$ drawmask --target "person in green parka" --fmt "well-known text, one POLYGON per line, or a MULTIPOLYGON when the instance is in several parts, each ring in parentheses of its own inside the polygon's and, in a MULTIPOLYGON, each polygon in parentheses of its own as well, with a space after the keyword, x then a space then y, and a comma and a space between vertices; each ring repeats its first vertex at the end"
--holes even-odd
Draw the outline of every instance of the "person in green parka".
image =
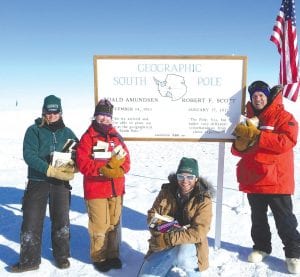
POLYGON ((28 182, 24 194, 22 205, 23 219, 20 236, 20 257, 18 262, 12 266, 10 271, 17 273, 38 269, 41 262, 41 251, 43 224, 46 212, 47 203, 49 199, 49 205, 50 217, 52 225, 51 229, 52 249, 56 266, 61 269, 70 267, 70 263, 68 259, 70 256, 70 224, 69 220, 70 192, 71 187, 69 181, 74 178, 75 164, 72 160, 64 165, 58 166, 53 165, 52 158, 54 151, 63 152, 63 148, 67 141, 71 141, 78 142, 77 137, 71 129, 65 126, 62 116, 62 112, 61 99, 53 95, 45 96, 42 112, 42 117, 36 119, 34 124, 27 129, 24 137, 23 146, 23 154, 24 160, 28 166, 28 182))

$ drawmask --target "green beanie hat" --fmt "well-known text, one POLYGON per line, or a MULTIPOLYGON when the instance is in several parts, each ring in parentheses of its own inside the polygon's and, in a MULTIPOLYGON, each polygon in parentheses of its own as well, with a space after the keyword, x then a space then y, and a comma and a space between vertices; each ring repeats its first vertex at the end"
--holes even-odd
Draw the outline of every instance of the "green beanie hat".
POLYGON ((45 97, 43 106, 42 111, 43 116, 44 114, 53 112, 54 113, 60 113, 62 112, 61 99, 57 97, 54 95, 50 95, 46 97, 45 97))
POLYGON ((194 175, 199 178, 198 163, 196 159, 183 157, 180 161, 176 174, 187 173, 194 175))

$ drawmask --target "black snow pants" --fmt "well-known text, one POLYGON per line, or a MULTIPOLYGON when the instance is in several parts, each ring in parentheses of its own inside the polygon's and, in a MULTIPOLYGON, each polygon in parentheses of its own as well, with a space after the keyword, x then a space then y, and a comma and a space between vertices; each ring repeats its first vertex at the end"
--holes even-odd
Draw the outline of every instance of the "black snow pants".
POLYGON ((269 206, 273 214, 278 234, 284 246, 285 257, 290 258, 300 258, 300 235, 297 229, 297 220, 293 212, 293 208, 291 195, 265 194, 249 194, 247 195, 251 210, 251 219, 252 221, 251 236, 254 243, 253 249, 263 251, 270 254, 272 250, 271 241, 271 235, 270 228, 268 221, 267 211, 269 206))
POLYGON ((68 258, 70 255, 70 223, 69 219, 70 193, 69 187, 64 185, 63 183, 59 185, 49 183, 45 181, 29 181, 24 194, 22 207, 23 213, 23 219, 20 237, 20 264, 23 266, 28 266, 39 265, 41 262, 41 255, 42 235, 44 219, 46 214, 46 208, 49 199, 49 211, 51 223, 51 236, 53 255, 56 260, 62 258, 68 258))

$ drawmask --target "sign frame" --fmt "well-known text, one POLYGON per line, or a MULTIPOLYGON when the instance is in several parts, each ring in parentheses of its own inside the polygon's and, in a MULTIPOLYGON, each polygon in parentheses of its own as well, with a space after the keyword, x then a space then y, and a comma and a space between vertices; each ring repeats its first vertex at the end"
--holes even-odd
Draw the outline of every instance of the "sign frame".
MULTIPOLYGON (((167 78, 165 79, 160 78, 156 83, 159 92, 162 96, 162 89, 160 92, 159 90, 164 84, 169 82, 173 86, 174 84, 179 86, 185 82, 182 78, 194 80, 197 73, 197 70, 201 76, 208 67, 211 75, 212 82, 217 84, 218 80, 227 80, 223 76, 233 78, 230 83, 228 80, 229 87, 232 82, 234 82, 235 90, 238 86, 238 91, 229 92, 229 94, 224 98, 217 92, 215 97, 221 97, 219 98, 212 98, 212 101, 216 103, 215 99, 220 99, 228 100, 225 104, 220 103, 212 105, 208 103, 208 97, 197 98, 200 101, 199 106, 204 106, 208 109, 212 107, 217 106, 219 110, 226 110, 226 113, 229 114, 228 118, 231 117, 230 123, 226 122, 226 131, 214 131, 215 133, 210 133, 197 137, 193 135, 187 137, 168 135, 171 133, 167 133, 168 138, 164 136, 144 135, 135 136, 131 134, 128 135, 120 130, 118 125, 114 124, 118 131, 123 135, 125 140, 130 141, 186 141, 195 142, 200 141, 223 142, 231 142, 235 139, 233 136, 226 132, 239 122, 240 114, 244 114, 245 104, 246 85, 247 65, 247 56, 206 55, 96 55, 93 57, 94 73, 94 95, 95 105, 97 104, 100 98, 108 98, 115 107, 113 120, 115 119, 116 109, 119 103, 113 101, 116 95, 123 99, 126 96, 118 94, 121 92, 123 94, 126 89, 122 90, 123 87, 114 90, 115 95, 110 99, 111 96, 105 91, 112 91, 112 89, 106 89, 106 83, 110 83, 107 80, 111 81, 114 76, 109 74, 118 74, 118 72, 122 72, 122 65, 124 68, 124 75, 129 76, 131 73, 129 68, 129 75, 128 73, 128 69, 131 65, 135 65, 135 69, 139 63, 147 61, 151 64, 150 71, 154 65, 157 61, 157 66, 164 64, 166 68, 170 69, 172 64, 176 68, 183 67, 183 62, 187 64, 189 69, 193 67, 193 72, 183 72, 186 74, 173 74, 173 72, 163 72, 167 78), (233 108, 228 108, 228 102, 237 100, 238 103, 233 105, 233 108), (226 72, 230 70, 230 66, 232 66, 232 73, 226 72), (215 67, 216 76, 213 76, 214 72, 213 67, 215 67), (105 79, 101 79, 104 75, 109 76, 105 79), (238 73, 235 79, 234 72, 238 73), (234 67, 238 65, 238 69, 234 67), (221 75, 218 78, 217 74, 221 75), (228 95, 231 98, 226 98, 228 95), (229 70, 226 69, 228 65, 229 70), (227 125, 231 124, 231 127, 227 125)), ((202 128, 203 132, 210 132, 213 123, 208 120, 209 124, 207 130, 199 122, 197 128, 202 128)), ((172 99, 168 99, 168 93, 163 92, 165 99, 169 100, 171 104, 175 103, 174 99, 175 92, 171 94, 172 99)), ((208 85, 207 88, 210 91, 220 91, 222 90, 222 86, 216 87, 216 90, 208 85)), ((197 112, 189 112, 189 118, 195 117, 197 119, 197 112)), ((156 102, 146 104, 149 105, 149 109, 152 109, 150 105, 158 105, 158 103, 156 102)), ((223 115, 218 114, 217 109, 215 113, 218 118, 222 118, 223 115)), ((182 106, 187 104, 177 102, 177 107, 182 106)), ((147 123, 152 123, 151 114, 151 110, 148 114, 151 116, 147 123)), ((152 78, 151 86, 155 86, 154 84, 155 78, 152 78)), ((182 86, 176 92, 183 93, 182 86)), ((198 84, 200 83, 199 79, 203 77, 198 77, 198 84)), ((180 99, 182 102, 185 98, 181 97, 180 99)), ((128 88, 126 93, 131 93, 128 88)), ((168 126, 169 124, 164 123, 164 126, 168 126)), ((169 115, 175 118, 175 115, 169 115)), ((120 112, 123 116, 125 113, 120 112)), ((150 76, 146 76, 147 77, 147 81, 150 76)), ((204 119, 207 119, 204 114, 204 119)), ((107 85, 109 88, 110 84, 107 85)))

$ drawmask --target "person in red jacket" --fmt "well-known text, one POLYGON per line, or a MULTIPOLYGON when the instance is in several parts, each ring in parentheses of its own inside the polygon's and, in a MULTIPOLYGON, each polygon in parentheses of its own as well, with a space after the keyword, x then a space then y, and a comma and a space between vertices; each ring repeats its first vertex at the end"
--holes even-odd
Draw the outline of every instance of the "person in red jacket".
POLYGON ((88 129, 82 136, 78 145, 77 152, 77 165, 79 170, 84 176, 83 182, 84 188, 84 196, 86 203, 89 219, 88 227, 90 238, 90 255, 95 269, 101 272, 105 272, 111 269, 118 269, 122 267, 122 263, 119 257, 119 252, 120 236, 118 232, 123 202, 123 196, 125 192, 125 179, 124 174, 128 172, 130 168, 130 157, 129 152, 121 136, 112 125, 113 105, 106 99, 101 99, 95 108, 94 119, 88 129))
POLYGON ((237 180, 239 184, 239 189, 247 194, 248 201, 251 208, 251 217, 252 223, 251 236, 254 243, 253 250, 248 257, 248 261, 255 263, 262 261, 265 257, 271 253, 271 235, 267 213, 268 207, 270 207, 274 217, 277 230, 284 246, 286 261, 289 272, 294 273, 300 273, 300 235, 297 229, 297 219, 293 213, 293 209, 291 196, 294 192, 295 187, 294 176, 294 164, 293 147, 297 144, 298 128, 298 124, 293 115, 286 111, 282 103, 282 87, 274 86, 271 90, 269 85, 262 81, 255 81, 248 88, 250 99, 246 106, 246 117, 248 118, 245 123, 239 123, 235 129, 235 134, 236 138, 231 149, 232 154, 241 158, 237 165, 237 180), (256 127, 255 121, 254 117, 258 123, 256 127))

